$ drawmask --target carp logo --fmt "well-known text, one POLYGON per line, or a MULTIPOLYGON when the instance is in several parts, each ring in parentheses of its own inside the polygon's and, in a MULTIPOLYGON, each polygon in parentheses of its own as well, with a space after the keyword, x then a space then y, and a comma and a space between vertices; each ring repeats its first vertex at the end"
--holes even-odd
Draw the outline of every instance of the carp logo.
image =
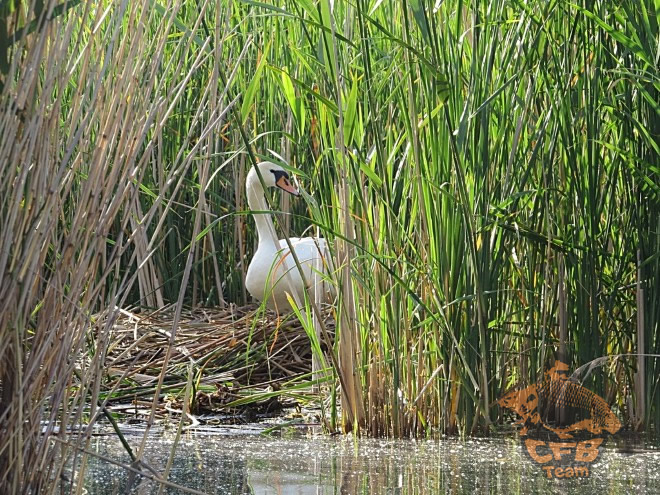
POLYGON ((558 478, 589 477, 592 464, 597 460, 604 433, 616 434, 622 426, 617 417, 602 398, 568 377, 568 367, 564 362, 556 361, 553 367, 545 373, 541 382, 522 389, 509 392, 497 401, 499 405, 512 411, 522 418, 516 423, 522 425, 520 436, 523 443, 523 449, 532 460, 540 465, 548 478, 558 478))

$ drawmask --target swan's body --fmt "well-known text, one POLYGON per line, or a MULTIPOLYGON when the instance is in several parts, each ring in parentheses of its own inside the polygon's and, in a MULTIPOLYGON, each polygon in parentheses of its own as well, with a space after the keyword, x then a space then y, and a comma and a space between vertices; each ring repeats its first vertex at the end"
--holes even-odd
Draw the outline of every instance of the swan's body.
MULTIPOLYGON (((246 185, 248 204, 251 210, 263 212, 254 214, 258 236, 258 246, 248 268, 245 284, 246 288, 255 299, 266 302, 267 306, 280 312, 287 311, 291 308, 287 295, 297 296, 300 304, 304 304, 304 283, 299 270, 296 265, 285 239, 278 240, 272 222, 264 196, 263 188, 253 167, 247 176, 246 185)), ((290 238, 290 242, 301 265, 311 300, 315 301, 317 290, 321 292, 320 297, 325 300, 330 293, 328 284, 322 280, 322 273, 327 273, 328 267, 331 261, 326 241, 321 238, 306 237, 304 238, 290 238)), ((258 163, 266 187, 276 187, 298 196, 298 191, 290 184, 288 173, 278 165, 268 162, 258 163)))

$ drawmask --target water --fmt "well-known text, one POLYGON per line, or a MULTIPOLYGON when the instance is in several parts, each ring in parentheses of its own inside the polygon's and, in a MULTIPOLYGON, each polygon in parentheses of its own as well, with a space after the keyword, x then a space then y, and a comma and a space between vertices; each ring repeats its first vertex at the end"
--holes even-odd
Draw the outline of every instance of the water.
MULTIPOLYGON (((272 437, 251 434, 227 435, 191 433, 184 435, 178 447, 169 478, 171 482, 209 494, 272 494, 295 495, 344 494, 383 494, 562 493, 660 493, 660 452, 657 448, 638 445, 623 451, 611 444, 605 446, 596 463, 592 465, 589 478, 564 480, 548 479, 545 473, 525 455, 518 440, 511 438, 422 440, 424 441, 357 439, 349 437, 306 436, 272 437)), ((98 458, 90 457, 84 483, 86 493, 100 495, 158 493, 158 484, 139 476, 129 490, 129 474, 125 469, 98 458)), ((159 434, 148 441, 145 458, 148 464, 163 473, 173 442, 173 435, 159 434)), ((119 442, 113 436, 99 436, 92 439, 91 451, 129 465, 131 461, 119 442)), ((133 446, 139 445, 140 436, 127 437, 133 446)), ((186 493, 169 486, 163 493, 186 493)))

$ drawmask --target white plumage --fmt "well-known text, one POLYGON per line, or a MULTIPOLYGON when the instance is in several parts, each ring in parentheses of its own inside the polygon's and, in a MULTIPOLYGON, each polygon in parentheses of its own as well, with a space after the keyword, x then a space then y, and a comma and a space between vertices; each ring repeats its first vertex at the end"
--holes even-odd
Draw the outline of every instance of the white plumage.
MULTIPOLYGON (((258 236, 258 246, 248 268, 245 284, 247 289, 255 299, 266 302, 269 307, 279 312, 285 312, 291 310, 286 293, 297 295, 301 305, 304 301, 304 287, 303 280, 292 256, 285 239, 278 240, 272 222, 271 215, 264 197, 264 192, 254 166, 248 174, 246 181, 246 190, 249 207, 254 213, 258 236)), ((321 273, 327 273, 331 260, 326 241, 321 238, 306 237, 289 239, 301 265, 309 290, 309 296, 314 302, 317 290, 323 291, 319 295, 325 301, 331 294, 330 285, 323 281, 321 273)), ((291 183, 288 173, 279 165, 269 162, 258 163, 266 187, 277 187, 289 193, 298 196, 298 191, 291 183)))

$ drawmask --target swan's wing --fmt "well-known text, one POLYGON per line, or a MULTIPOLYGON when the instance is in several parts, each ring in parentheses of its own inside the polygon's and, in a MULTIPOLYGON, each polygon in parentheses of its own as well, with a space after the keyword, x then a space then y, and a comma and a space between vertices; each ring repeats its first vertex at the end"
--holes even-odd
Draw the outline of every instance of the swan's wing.
MULTIPOLYGON (((325 258, 329 256, 329 252, 326 240, 322 238, 304 237, 306 238, 290 238, 291 243, 300 261, 309 260, 317 258, 325 258)), ((288 252, 288 246, 285 239, 281 239, 279 242, 281 249, 285 250, 285 252, 288 252)))
MULTIPOLYGON (((291 243, 302 266, 308 286, 314 285, 314 278, 319 275, 319 272, 326 273, 332 271, 332 259, 326 240, 322 238, 304 237, 306 238, 290 238, 291 243)), ((282 250, 280 256, 285 256, 289 273, 302 285, 299 274, 292 257, 290 255, 286 240, 283 239, 279 241, 282 250)))

